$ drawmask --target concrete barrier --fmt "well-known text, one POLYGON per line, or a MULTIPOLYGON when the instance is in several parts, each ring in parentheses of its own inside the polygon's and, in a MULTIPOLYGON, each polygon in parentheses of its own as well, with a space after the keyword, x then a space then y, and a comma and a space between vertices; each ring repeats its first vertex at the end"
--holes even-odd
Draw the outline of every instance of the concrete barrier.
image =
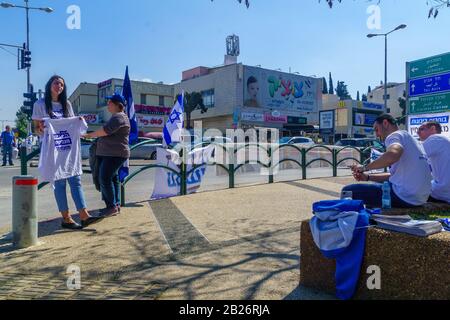
POLYGON ((37 205, 37 193, 38 181, 35 177, 27 176, 17 176, 13 178, 12 213, 12 232, 13 246, 16 248, 27 248, 38 244, 38 228, 37 205))
MULTIPOLYGON (((446 300, 450 299, 450 275, 449 271, 450 259, 450 232, 444 232, 424 238, 373 228, 368 228, 365 253, 358 288, 353 299, 396 299, 421 300, 425 299, 446 300), (368 273, 370 265, 379 267, 381 288, 372 290, 368 289, 367 282, 373 273, 368 273)), ((303 221, 301 227, 300 249, 301 253, 300 264, 300 285, 323 291, 335 295, 335 261, 324 257, 313 241, 309 221, 303 221)))

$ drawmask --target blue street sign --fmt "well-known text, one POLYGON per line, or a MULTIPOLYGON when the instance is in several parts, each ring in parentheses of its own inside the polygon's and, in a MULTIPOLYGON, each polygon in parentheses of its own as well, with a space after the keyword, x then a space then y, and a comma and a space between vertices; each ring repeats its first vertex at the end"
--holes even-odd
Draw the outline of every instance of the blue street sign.
POLYGON ((439 93, 447 91, 450 91, 450 73, 439 75, 430 77, 418 79, 410 80, 409 83, 409 96, 412 97, 418 96, 426 94, 432 94, 439 93))

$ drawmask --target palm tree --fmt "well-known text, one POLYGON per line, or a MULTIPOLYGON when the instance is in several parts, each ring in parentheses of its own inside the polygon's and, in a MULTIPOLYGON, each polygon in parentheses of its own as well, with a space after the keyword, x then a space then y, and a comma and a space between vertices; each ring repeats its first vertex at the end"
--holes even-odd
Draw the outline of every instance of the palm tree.
POLYGON ((186 115, 186 129, 189 130, 191 129, 191 113, 195 110, 201 110, 202 114, 207 112, 208 108, 204 105, 203 99, 201 93, 197 92, 193 92, 191 93, 185 92, 184 103, 184 108, 186 115))

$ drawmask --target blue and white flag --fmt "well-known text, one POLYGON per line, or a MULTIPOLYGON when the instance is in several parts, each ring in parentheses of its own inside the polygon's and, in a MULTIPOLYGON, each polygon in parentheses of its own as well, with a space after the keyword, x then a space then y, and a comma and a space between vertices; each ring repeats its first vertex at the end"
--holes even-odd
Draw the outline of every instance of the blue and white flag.
POLYGON ((184 128, 184 90, 181 95, 179 95, 175 104, 170 114, 163 130, 163 146, 166 147, 170 145, 174 142, 180 142, 182 129, 184 128))
POLYGON ((365 250, 366 233, 368 228, 370 215, 365 209, 363 201, 359 200, 330 200, 313 203, 313 207, 314 216, 310 222, 310 226, 313 238, 315 243, 325 257, 336 260, 335 282, 336 286, 336 296, 340 299, 346 300, 351 299, 356 291, 358 283, 365 250))
MULTIPOLYGON (((135 111, 133 98, 130 77, 129 79, 128 65, 126 69, 125 77, 123 85, 122 94, 127 104, 127 115, 129 119, 130 123, 130 127, 129 144, 131 145, 135 144, 138 140, 138 126, 135 111)), ((129 174, 129 159, 124 164, 119 171, 119 178, 122 183, 129 174)))
MULTIPOLYGON (((370 162, 373 162, 379 159, 384 153, 381 152, 376 149, 373 148, 371 149, 370 162)), ((379 173, 384 173, 385 171, 385 169, 378 169, 374 170, 372 170, 368 173, 374 174, 379 173)))

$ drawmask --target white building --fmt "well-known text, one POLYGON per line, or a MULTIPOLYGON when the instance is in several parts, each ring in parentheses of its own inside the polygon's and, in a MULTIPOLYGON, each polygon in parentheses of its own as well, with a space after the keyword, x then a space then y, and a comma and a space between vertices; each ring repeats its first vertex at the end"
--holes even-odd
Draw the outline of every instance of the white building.
MULTIPOLYGON (((390 114, 395 118, 400 118, 405 116, 404 111, 400 107, 399 102, 399 98, 405 98, 405 92, 406 88, 405 83, 388 83, 387 88, 387 108, 386 112, 390 114)), ((384 86, 380 85, 367 94, 368 102, 370 102, 384 105, 384 86)))
POLYGON ((335 136, 330 141, 330 137, 325 137, 324 141, 331 142, 334 142, 343 138, 354 138, 375 137, 373 125, 377 117, 386 111, 383 104, 353 100, 342 100, 336 95, 324 94, 322 101, 322 111, 331 110, 335 110, 335 136))

